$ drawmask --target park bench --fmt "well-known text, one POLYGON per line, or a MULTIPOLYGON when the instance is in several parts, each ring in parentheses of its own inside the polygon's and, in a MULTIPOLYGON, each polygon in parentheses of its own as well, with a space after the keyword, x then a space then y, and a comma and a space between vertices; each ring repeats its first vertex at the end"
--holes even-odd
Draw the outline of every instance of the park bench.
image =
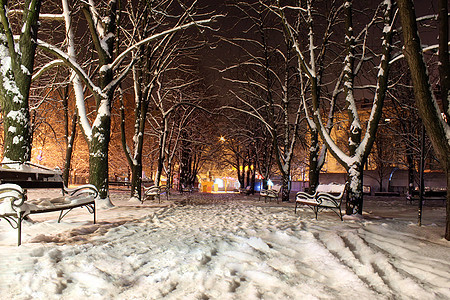
POLYGON ((151 200, 158 199, 158 202, 161 203, 161 197, 160 199, 161 194, 165 193, 166 195, 167 200, 168 200, 169 190, 169 188, 165 185, 156 186, 158 185, 153 185, 149 187, 148 188, 144 187, 144 196, 142 199, 142 203, 146 200, 153 199, 151 200))
MULTIPOLYGON (((447 194, 447 190, 433 190, 429 189, 431 190, 425 190, 422 197, 423 203, 425 203, 428 201, 441 201, 445 204, 447 194)), ((411 205, 413 201, 419 201, 420 197, 419 192, 418 190, 414 190, 412 195, 407 194, 407 200, 411 205)))
POLYGON ((318 217, 318 213, 324 210, 328 209, 334 211, 343 221, 342 215, 341 206, 344 195, 346 190, 347 184, 328 184, 324 185, 319 185, 316 190, 314 194, 309 194, 304 192, 300 192, 296 193, 295 208, 294 212, 296 212, 298 205, 304 205, 310 208, 314 211, 315 216, 316 220, 318 217))
POLYGON ((60 170, 54 170, 38 165, 30 163, 24 163, 10 162, 8 163, 2 163, 0 169, 0 220, 5 219, 13 228, 18 230, 18 245, 21 244, 22 221, 30 215, 51 212, 59 211, 58 223, 71 211, 75 208, 80 207, 85 207, 94 216, 94 223, 96 223, 96 218, 95 199, 99 193, 94 185, 84 185, 71 189, 64 186, 60 170), (63 194, 59 197, 53 198, 28 199, 27 194, 27 189, 49 189, 51 188, 60 188, 63 194))
POLYGON ((275 201, 275 198, 278 204, 279 200, 279 196, 281 189, 281 185, 273 185, 271 189, 261 189, 259 196, 259 200, 261 200, 262 197, 266 203, 268 199, 270 202, 273 198, 275 201))
POLYGON ((242 194, 249 195, 251 192, 251 187, 250 185, 244 188, 239 188, 239 193, 242 194))
POLYGON ((188 193, 190 194, 194 192, 194 190, 192 186, 190 185, 186 185, 182 184, 181 187, 180 191, 182 195, 184 193, 188 193))

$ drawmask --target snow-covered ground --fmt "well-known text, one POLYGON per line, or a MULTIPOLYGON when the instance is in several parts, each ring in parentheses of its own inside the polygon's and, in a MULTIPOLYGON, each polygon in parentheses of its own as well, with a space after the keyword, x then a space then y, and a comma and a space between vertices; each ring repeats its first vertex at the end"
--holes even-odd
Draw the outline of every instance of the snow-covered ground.
POLYGON ((450 243, 442 238, 445 215, 444 207, 425 207, 423 227, 416 226, 416 208, 405 203, 404 199, 366 200, 366 212, 363 219, 341 221, 331 212, 321 213, 316 221, 311 210, 303 207, 295 216, 292 203, 280 204, 258 202, 253 196, 195 194, 189 197, 177 195, 162 203, 147 202, 143 205, 127 201, 127 194, 115 192, 111 197, 116 207, 98 212, 98 224, 92 224, 92 216, 84 209, 75 209, 59 225, 55 221, 57 214, 53 213, 32 216, 34 223, 25 222, 23 230, 23 246, 16 247, 16 234, 3 219, 0 223, 0 292, 2 299, 450 299, 450 243))

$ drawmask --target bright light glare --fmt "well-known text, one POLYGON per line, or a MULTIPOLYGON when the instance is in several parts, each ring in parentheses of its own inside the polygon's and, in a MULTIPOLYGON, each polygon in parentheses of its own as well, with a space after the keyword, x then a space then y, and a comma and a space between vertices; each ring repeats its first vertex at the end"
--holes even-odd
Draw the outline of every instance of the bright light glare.
POLYGON ((214 182, 214 184, 217 184, 218 188, 222 188, 224 187, 223 180, 219 178, 216 178, 214 182))

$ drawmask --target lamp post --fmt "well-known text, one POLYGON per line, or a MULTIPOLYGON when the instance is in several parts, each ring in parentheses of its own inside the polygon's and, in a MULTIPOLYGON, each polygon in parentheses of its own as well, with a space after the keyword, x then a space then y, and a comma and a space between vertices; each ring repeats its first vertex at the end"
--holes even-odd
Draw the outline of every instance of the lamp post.
POLYGON ((418 217, 418 226, 421 226, 422 213, 423 209, 423 204, 424 184, 424 177, 425 151, 425 128, 422 122, 421 141, 420 159, 419 174, 420 181, 419 186, 419 196, 418 217))

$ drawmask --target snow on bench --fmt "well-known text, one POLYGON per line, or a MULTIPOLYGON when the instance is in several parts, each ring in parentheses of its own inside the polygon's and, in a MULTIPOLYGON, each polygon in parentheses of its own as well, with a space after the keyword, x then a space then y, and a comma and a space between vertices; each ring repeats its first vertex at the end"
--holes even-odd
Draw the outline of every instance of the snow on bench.
POLYGON ((1 180, 0 181, 0 220, 5 219, 13 228, 18 230, 18 245, 21 245, 21 235, 22 221, 30 215, 33 214, 61 211, 58 219, 58 223, 73 209, 79 207, 86 207, 93 216, 96 224, 96 218, 95 199, 98 194, 96 187, 90 184, 81 186, 71 189, 65 187, 59 170, 52 170, 45 167, 29 163, 12 165, 12 163, 5 164, 3 163, 0 169, 1 180), (59 197, 53 198, 27 199, 27 188, 37 189, 60 188, 63 194, 59 197))
POLYGON ((160 203, 161 202, 160 195, 164 193, 166 193, 166 197, 168 201, 169 191, 170 190, 166 185, 156 186, 158 185, 153 185, 149 187, 148 188, 144 187, 144 197, 142 197, 142 204, 145 200, 150 199, 154 199, 158 198, 158 202, 160 203))
POLYGON ((261 189, 259 197, 259 201, 262 197, 266 203, 267 199, 268 200, 276 199, 278 203, 279 196, 281 189, 281 185, 272 185, 274 186, 270 189, 261 189))
POLYGON ((342 216, 341 205, 346 189, 347 184, 328 184, 324 185, 319 185, 316 190, 314 194, 310 194, 303 192, 298 192, 296 195, 295 208, 294 212, 296 213, 297 207, 299 205, 306 205, 314 211, 316 220, 318 217, 318 213, 326 209, 330 209, 334 212, 343 220, 342 216))

